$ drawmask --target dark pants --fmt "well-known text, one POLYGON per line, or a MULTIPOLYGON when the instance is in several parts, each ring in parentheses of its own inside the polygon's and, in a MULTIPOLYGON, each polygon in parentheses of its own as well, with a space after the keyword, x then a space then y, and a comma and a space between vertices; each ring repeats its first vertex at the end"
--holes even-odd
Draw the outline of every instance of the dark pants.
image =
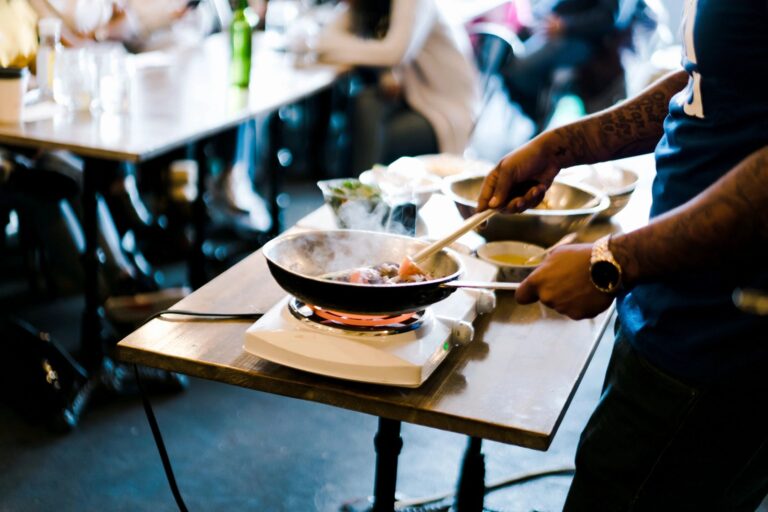
POLYGON ((437 153, 439 150, 435 132, 428 120, 411 108, 401 99, 392 99, 384 98, 375 86, 368 86, 355 97, 352 128, 353 146, 353 172, 357 174, 370 168, 375 164, 388 165, 401 156, 416 156, 426 154, 437 153))
POLYGON ((756 509, 768 492, 768 375, 760 371, 735 376, 726 382, 696 387, 684 383, 662 372, 639 355, 625 339, 618 335, 609 366, 601 400, 582 434, 576 456, 576 471, 564 511, 751 511, 756 509))
POLYGON ((536 109, 539 96, 544 91, 548 92, 553 80, 553 75, 558 68, 572 68, 580 66, 588 61, 595 54, 597 45, 589 40, 569 37, 565 38, 548 39, 540 35, 534 35, 525 43, 526 51, 525 55, 512 59, 507 67, 502 70, 505 84, 512 101, 518 103, 526 114, 533 117, 537 115, 536 109))

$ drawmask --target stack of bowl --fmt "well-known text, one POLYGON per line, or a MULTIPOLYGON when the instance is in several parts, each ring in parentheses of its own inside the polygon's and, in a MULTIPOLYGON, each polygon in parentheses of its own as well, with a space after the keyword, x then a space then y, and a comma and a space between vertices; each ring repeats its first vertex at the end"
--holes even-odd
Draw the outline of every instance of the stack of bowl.
POLYGON ((621 211, 627 204, 639 181, 639 175, 634 171, 611 162, 600 164, 580 166, 564 169, 559 175, 568 182, 582 183, 593 187, 608 195, 610 202, 609 207, 596 216, 596 220, 605 220, 609 219, 621 211))

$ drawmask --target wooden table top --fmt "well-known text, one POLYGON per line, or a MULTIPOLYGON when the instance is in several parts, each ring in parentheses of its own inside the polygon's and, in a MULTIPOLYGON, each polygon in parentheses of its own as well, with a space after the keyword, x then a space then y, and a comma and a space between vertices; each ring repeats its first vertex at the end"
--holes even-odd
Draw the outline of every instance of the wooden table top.
POLYGON ((156 52, 131 57, 136 67, 133 81, 130 113, 94 115, 88 112, 67 113, 65 109, 50 104, 51 115, 40 120, 32 120, 18 124, 0 124, 0 143, 44 149, 66 149, 83 156, 125 161, 139 161, 147 159, 296 101, 315 93, 332 84, 346 69, 341 67, 318 65, 297 66, 295 55, 270 50, 263 42, 260 34, 255 34, 250 87, 246 89, 229 86, 229 57, 227 34, 217 34, 207 38, 200 45, 165 53, 156 52))
MULTIPOLYGON (((609 312, 590 320, 573 321, 539 305, 519 306, 509 293, 498 293, 498 306, 494 312, 477 320, 475 341, 467 346, 454 349, 430 378, 417 390, 349 382, 302 372, 262 360, 244 351, 242 345, 249 322, 212 322, 163 319, 150 322, 121 341, 116 348, 120 359, 268 392, 322 403, 370 414, 542 450, 547 449, 603 332, 609 322, 609 312)), ((264 312, 284 296, 285 292, 273 281, 261 252, 256 252, 177 304, 174 308, 210 312, 264 312)), ((606 232, 634 228, 647 220, 648 186, 643 186, 613 223, 600 224, 585 230, 584 238, 595 238, 606 232)), ((432 234, 460 221, 455 208, 444 196, 435 196, 425 208, 442 221, 432 234)), ((297 224, 299 228, 311 228, 329 218, 322 208, 297 224)))

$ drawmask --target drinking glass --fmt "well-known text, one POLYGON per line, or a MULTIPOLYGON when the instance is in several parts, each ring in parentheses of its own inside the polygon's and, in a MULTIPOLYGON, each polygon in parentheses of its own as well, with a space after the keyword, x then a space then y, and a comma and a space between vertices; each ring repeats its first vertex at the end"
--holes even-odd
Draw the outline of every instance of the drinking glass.
POLYGON ((65 107, 70 110, 87 110, 90 106, 92 97, 93 67, 85 48, 77 49, 62 48, 57 51, 54 67, 53 89, 54 99, 56 103, 65 107))
POLYGON ((94 112, 119 113, 127 112, 130 107, 132 76, 130 63, 124 50, 118 46, 105 45, 105 46, 91 48, 91 57, 93 64, 92 87, 93 95, 90 107, 94 112))

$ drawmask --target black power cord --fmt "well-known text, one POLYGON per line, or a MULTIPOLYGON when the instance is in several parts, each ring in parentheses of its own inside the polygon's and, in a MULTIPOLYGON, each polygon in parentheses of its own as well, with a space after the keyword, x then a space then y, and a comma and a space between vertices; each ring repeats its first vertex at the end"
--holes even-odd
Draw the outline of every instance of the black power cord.
POLYGON ((145 413, 151 429, 155 443, 157 447, 170 488, 177 505, 181 512, 187 512, 188 510, 184 502, 176 482, 171 463, 166 450, 165 445, 154 414, 153 410, 143 387, 137 366, 133 364, 138 387, 140 391, 141 396, 145 413))
MULTIPOLYGON (((164 471, 172 493, 180 512, 188 512, 187 508, 177 484, 169 457, 152 407, 142 383, 138 366, 133 365, 138 388, 140 393, 145 413, 157 448, 162 462, 164 471)), ((195 317, 211 321, 238 320, 258 320, 264 314, 260 313, 207 313, 183 310, 168 309, 160 311, 148 317, 142 325, 154 319, 167 315, 179 315, 195 317)))
POLYGON ((214 321, 237 320, 257 320, 263 316, 263 313, 211 313, 191 311, 186 310, 168 309, 156 312, 147 318, 142 325, 143 325, 154 319, 167 315, 178 315, 194 317, 204 320, 214 321))

